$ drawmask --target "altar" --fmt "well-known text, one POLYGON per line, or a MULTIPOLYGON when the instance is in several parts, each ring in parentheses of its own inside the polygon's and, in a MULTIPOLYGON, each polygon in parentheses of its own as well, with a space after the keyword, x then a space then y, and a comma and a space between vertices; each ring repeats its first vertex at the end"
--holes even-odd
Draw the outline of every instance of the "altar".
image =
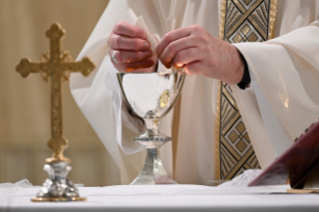
POLYGON ((286 194, 285 192, 289 186, 247 187, 227 187, 229 188, 192 185, 168 185, 142 186, 138 185, 132 186, 123 185, 119 186, 97 187, 78 187, 82 196, 88 199, 84 202, 31 202, 30 198, 33 198, 39 189, 39 187, 21 188, 22 187, 0 188, 0 211, 8 211, 12 212, 23 211, 45 211, 49 212, 58 211, 106 211, 110 212, 117 211, 223 211, 227 212, 232 211, 256 211, 260 212, 265 211, 285 211, 289 212, 298 211, 319 211, 319 194, 286 194))
MULTIPOLYGON (((0 185, 0 211, 187 211, 303 211, 319 211, 319 190, 302 189, 308 179, 304 178, 319 164, 319 123, 313 123, 318 116, 318 96, 307 90, 315 91, 319 81, 303 80, 300 70, 312 69, 294 58, 307 55, 304 59, 318 71, 318 66, 309 47, 319 45, 313 38, 319 33, 317 15, 318 7, 313 7, 310 1, 299 10, 293 10, 287 5, 278 7, 277 19, 277 0, 251 0, 247 1, 221 0, 211 4, 206 1, 196 1, 178 5, 171 1, 139 2, 133 5, 113 0, 75 61, 60 45, 66 31, 56 21, 45 33, 49 43, 49 52, 43 53, 40 60, 24 58, 17 66, 18 59, 31 54, 23 49, 40 51, 31 40, 40 40, 34 35, 26 36, 34 26, 34 20, 45 22, 48 11, 59 14, 47 20, 59 21, 68 27, 68 32, 76 31, 76 36, 69 36, 76 40, 84 32, 85 24, 90 15, 98 12, 88 11, 84 21, 83 11, 92 6, 80 2, 76 8, 73 1, 63 1, 64 11, 46 3, 47 11, 42 9, 39 17, 24 21, 15 22, 3 21, 3 25, 14 26, 19 31, 4 35, 15 39, 0 39, 8 47, 3 52, 18 55, 2 70, 11 70, 12 78, 1 77, 5 88, 2 97, 3 129, 0 134, 0 183, 24 177, 39 186, 27 185, 0 185), (244 64, 242 79, 248 74, 252 78, 242 86, 254 100, 249 103, 239 88, 217 77, 204 78, 200 76, 189 78, 185 73, 191 75, 191 61, 206 61, 209 57, 193 58, 180 64, 172 59, 173 69, 167 70, 162 66, 164 51, 157 51, 159 45, 153 35, 159 34, 163 42, 166 34, 194 24, 207 27, 204 32, 221 39, 211 40, 222 42, 225 50, 229 43, 237 45, 236 54, 244 64), (42 101, 35 101, 41 88, 26 89, 16 71, 23 77, 36 74, 49 84, 50 92, 50 112, 42 101), (143 50, 151 51, 153 56, 137 59, 119 57, 119 52, 132 51, 137 54, 141 50, 134 47, 112 46, 111 38, 120 42, 122 35, 126 38, 143 40, 143 50), (66 121, 62 122, 62 83, 69 80, 72 93, 75 101, 87 120, 87 126, 72 113, 77 106, 66 108, 66 121), (218 182, 235 182, 243 171, 263 168, 263 174, 253 177, 245 185, 227 186, 204 186, 218 182), (315 8, 314 15, 295 26, 294 30, 285 30, 291 20, 306 16, 303 8, 315 8), (94 139, 89 135, 93 135, 97 143, 103 143, 109 154, 108 159, 95 157, 102 148, 88 149, 94 139), (73 149, 81 139, 87 146, 81 151, 76 149, 77 154, 63 153, 69 143, 64 134, 64 129, 73 149), (138 36, 120 31, 123 21, 143 30, 138 36), (32 150, 22 147, 20 143, 30 148, 27 140, 39 140, 36 146, 45 146, 45 141, 52 150, 53 156, 38 147, 32 150), (242 49, 246 41, 262 44, 256 53, 249 54, 242 49), (146 73, 133 66, 138 62, 148 61, 154 59, 150 73, 146 73), (297 49, 291 57, 287 57, 283 42, 297 49), (5 145, 14 145, 9 138, 19 141, 15 145, 24 151, 8 150, 5 145), (280 107, 270 106, 261 94, 274 99, 280 107), (47 180, 32 169, 40 170, 43 165, 49 176, 47 180), (163 5, 174 14, 168 17, 160 11, 163 5), (256 72, 263 68, 274 70, 279 67, 282 72, 256 72), (50 122, 35 105, 50 113, 50 122), (163 147, 162 161, 159 155, 159 147, 172 140, 170 144, 163 147), (69 24, 58 18, 63 14, 68 14, 69 24), (76 22, 71 17, 71 9, 77 10, 76 22), (78 169, 90 177, 85 181, 79 178, 84 175, 78 169), (110 164, 104 173, 101 169, 106 162, 110 164), (146 160, 142 169, 145 156, 141 151, 147 147, 146 160), (239 92, 244 96, 234 97, 232 91, 239 92), (71 157, 74 175, 67 176, 71 169, 71 157), (300 37, 305 38, 300 42, 291 42, 300 37), (20 86, 21 96, 14 92, 20 86), (28 175, 19 174, 20 169, 26 171, 28 175), (247 120, 241 117, 241 112, 246 113, 247 120), (281 119, 279 115, 285 115, 285 125, 281 119), (104 187, 89 187, 96 185, 112 185, 104 187), (268 76, 256 81, 264 73, 268 76), (276 18, 279 25, 275 34, 276 18), (272 89, 261 89, 263 84, 272 89), (183 88, 183 101, 179 98, 183 88), (282 41, 276 44, 275 36, 282 41), (74 182, 84 182, 87 187, 74 182), (160 121, 167 114, 168 120, 160 121), (92 132, 84 132, 92 126, 92 132), (304 42, 302 47, 294 44, 304 42), (300 67, 293 72, 291 67, 300 67), (271 51, 267 47, 279 48, 271 51), (256 16, 262 26, 256 23, 256 16), (289 31, 291 37, 284 37, 289 31), (304 34, 297 31, 303 28, 304 34), (22 35, 19 41, 16 34, 22 35), (162 22, 166 27, 160 29, 162 22), (51 137, 48 130, 50 123, 51 137), (29 119, 24 118, 30 113, 29 119), (34 139, 31 135, 39 136, 34 139), (270 38, 270 45, 266 44, 270 38)), ((11 20, 17 20, 31 16, 35 11, 23 14, 31 6, 27 5, 11 20)), ((73 46, 82 46, 86 37, 73 46)), ((17 5, 12 3, 10 13, 15 10, 17 5)), ((299 8, 299 2, 290 4, 299 8)), ((201 55, 207 49, 205 44, 201 55)), ((211 65, 207 70, 215 70, 211 65)), ((310 189, 319 189, 316 185, 310 189)))

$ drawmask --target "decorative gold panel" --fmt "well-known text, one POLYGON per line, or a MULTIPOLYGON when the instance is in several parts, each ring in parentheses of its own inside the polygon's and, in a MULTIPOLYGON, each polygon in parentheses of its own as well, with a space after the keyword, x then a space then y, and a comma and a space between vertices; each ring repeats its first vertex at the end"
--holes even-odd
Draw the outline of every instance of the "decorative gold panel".
MULTIPOLYGON (((219 179, 226 180, 231 179, 240 174, 247 169, 256 168, 260 168, 259 164, 250 141, 248 134, 232 93, 230 86, 224 82, 220 82, 218 92, 216 120, 215 139, 216 149, 215 154, 216 156, 215 160, 216 174, 215 179, 219 179)), ((223 0, 221 7, 220 38, 229 43, 250 42, 263 42, 273 37, 277 2, 276 0, 223 0)))

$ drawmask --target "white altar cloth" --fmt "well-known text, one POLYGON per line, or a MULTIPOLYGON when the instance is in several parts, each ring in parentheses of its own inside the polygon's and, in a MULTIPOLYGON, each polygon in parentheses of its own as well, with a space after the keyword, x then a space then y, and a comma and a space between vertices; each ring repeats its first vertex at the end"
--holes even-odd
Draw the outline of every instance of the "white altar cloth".
POLYGON ((47 202, 43 203, 34 203, 29 200, 35 196, 40 187, 23 188, 19 187, 4 188, 0 188, 0 212, 4 211, 17 212, 25 211, 28 212, 43 211, 50 212, 61 211, 76 212, 88 211, 92 212, 99 211, 107 212, 120 211, 213 211, 243 211, 248 212, 252 211, 256 212, 271 211, 289 212, 300 211, 304 212, 311 211, 319 211, 319 194, 283 194, 289 186, 265 187, 255 187, 251 188, 243 187, 230 187, 226 188, 191 185, 168 185, 146 186, 131 186, 123 185, 121 186, 95 187, 80 187, 79 190, 82 197, 87 197, 87 202, 68 202, 64 203, 60 202, 54 203, 47 202))

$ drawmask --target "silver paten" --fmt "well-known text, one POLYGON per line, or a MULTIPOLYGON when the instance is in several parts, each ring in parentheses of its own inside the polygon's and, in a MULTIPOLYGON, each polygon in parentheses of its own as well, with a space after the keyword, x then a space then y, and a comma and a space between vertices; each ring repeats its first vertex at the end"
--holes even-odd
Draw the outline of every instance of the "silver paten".
POLYGON ((130 185, 143 185, 166 184, 177 184, 167 173, 164 168, 159 153, 159 149, 162 145, 171 140, 171 137, 167 136, 159 131, 160 119, 168 113, 173 107, 179 96, 185 80, 185 75, 182 71, 174 70, 173 73, 166 74, 150 73, 121 73, 117 74, 122 91, 129 105, 136 114, 138 116, 144 120, 146 128, 145 132, 141 135, 133 139, 147 148, 147 156, 142 170, 136 179, 130 185))

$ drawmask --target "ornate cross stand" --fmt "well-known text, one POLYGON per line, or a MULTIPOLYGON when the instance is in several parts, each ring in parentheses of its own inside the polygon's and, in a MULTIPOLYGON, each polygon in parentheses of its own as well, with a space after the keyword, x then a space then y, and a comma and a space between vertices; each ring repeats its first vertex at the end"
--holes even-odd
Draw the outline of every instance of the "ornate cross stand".
POLYGON ((87 199, 79 197, 79 194, 77 189, 71 181, 66 178, 67 174, 71 170, 70 159, 64 157, 63 152, 68 146, 68 141, 63 137, 62 130, 62 110, 61 83, 64 81, 68 81, 70 72, 81 72, 84 76, 88 76, 92 72, 95 67, 89 58, 85 58, 81 61, 77 62, 72 61, 69 53, 60 50, 60 42, 66 32, 59 24, 55 23, 51 27, 46 33, 46 35, 50 40, 50 53, 44 54, 41 62, 31 62, 29 59, 25 58, 17 65, 16 70, 25 78, 31 73, 40 73, 43 79, 48 82, 50 79, 51 95, 51 128, 52 138, 49 140, 48 145, 53 151, 53 156, 45 160, 44 170, 48 172, 49 178, 44 183, 36 198, 32 199, 32 201, 83 201, 87 199))

